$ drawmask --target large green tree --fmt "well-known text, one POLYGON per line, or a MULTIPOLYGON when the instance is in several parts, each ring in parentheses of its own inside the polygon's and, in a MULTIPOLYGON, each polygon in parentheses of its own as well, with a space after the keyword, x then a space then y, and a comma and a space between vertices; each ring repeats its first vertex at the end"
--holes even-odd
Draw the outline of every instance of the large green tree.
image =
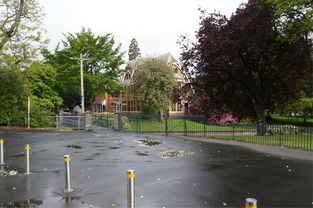
POLYGON ((118 82, 118 78, 121 72, 123 71, 121 67, 123 63, 123 54, 120 50, 120 44, 116 45, 113 37, 111 34, 101 35, 94 35, 90 29, 84 29, 84 27, 80 33, 70 34, 65 35, 65 40, 61 41, 62 47, 57 47, 52 53, 47 50, 43 50, 43 55, 46 62, 50 64, 55 68, 57 73, 56 78, 56 90, 63 100, 65 105, 71 109, 75 104, 80 103, 81 98, 80 91, 80 62, 74 59, 79 58, 81 53, 88 60, 83 62, 84 78, 84 90, 86 105, 90 104, 98 94, 105 92, 113 93, 118 92, 122 89, 118 82))
POLYGON ((176 85, 173 71, 170 67, 165 60, 161 59, 153 58, 146 58, 143 62, 139 64, 137 69, 134 74, 133 78, 134 86, 134 93, 135 99, 139 106, 141 111, 146 114, 156 114, 165 113, 168 109, 170 99, 173 89, 176 85))
POLYGON ((26 99, 29 92, 27 86, 27 80, 25 75, 19 69, 13 68, 8 69, 4 69, 3 74, 0 74, 0 124, 9 125, 11 124, 14 116, 20 116, 22 112, 26 111, 26 99))
MULTIPOLYGON (((208 16, 203 16, 197 36, 198 40, 191 48, 186 47, 182 58, 186 67, 193 71, 195 78, 193 85, 198 96, 208 98, 211 106, 213 105, 216 109, 233 113, 237 117, 243 118, 249 116, 254 116, 261 127, 266 123, 265 118, 265 112, 272 112, 287 104, 298 100, 301 95, 299 91, 303 90, 304 82, 309 79, 312 72, 311 42, 303 36, 293 41, 287 41, 279 38, 282 32, 275 27, 276 17, 272 6, 262 0, 250 0, 246 5, 238 9, 236 13, 229 19, 222 15, 218 14, 211 14, 208 16)), ((264 134, 264 128, 261 128, 258 134, 264 134)), ((203 109, 207 109, 204 104, 203 109)))
POLYGON ((276 17, 276 26, 280 29, 282 33, 282 37, 291 41, 298 38, 304 35, 308 37, 310 36, 309 34, 313 32, 313 4, 312 0, 265 0, 272 4, 274 8, 276 17))
POLYGON ((36 103, 39 105, 41 109, 49 110, 51 111, 56 109, 61 106, 61 105, 63 101, 62 99, 55 90, 56 84, 56 70, 51 65, 42 63, 37 61, 37 62, 32 63, 26 70, 26 74, 30 88, 33 98, 36 98, 36 103))
POLYGON ((43 43, 41 36, 43 30, 42 23, 43 14, 41 8, 36 0, 2 0, 0 3, 0 124, 13 125, 14 116, 26 116, 27 97, 31 94, 30 86, 26 75, 25 70, 36 57, 39 46, 43 43))
POLYGON ((38 45, 42 43, 41 39, 42 31, 43 31, 42 24, 43 13, 41 8, 36 0, 2 0, 0 3, 0 67, 0 72, 3 71, 4 67, 17 67, 22 68, 32 60, 36 55, 38 45))
POLYGON ((131 60, 135 60, 138 56, 139 58, 141 54, 140 52, 140 49, 139 49, 137 40, 134 37, 131 41, 129 48, 128 54, 130 62, 131 60))

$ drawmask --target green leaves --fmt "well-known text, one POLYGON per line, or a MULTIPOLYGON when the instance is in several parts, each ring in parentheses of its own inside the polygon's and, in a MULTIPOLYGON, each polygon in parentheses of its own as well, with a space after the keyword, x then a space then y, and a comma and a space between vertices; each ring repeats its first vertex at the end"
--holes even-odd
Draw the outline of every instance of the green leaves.
POLYGON ((280 37, 284 39, 284 40, 293 41, 304 35, 306 35, 313 32, 313 4, 311 0, 265 0, 270 3, 274 6, 277 17, 276 26, 282 31, 282 35, 280 37))
POLYGON ((173 71, 164 60, 160 59, 153 58, 149 58, 144 60, 139 66, 133 77, 133 81, 135 86, 134 93, 135 98, 142 112, 146 114, 152 114, 165 113, 168 108, 170 102, 170 98, 172 91, 176 84, 173 71))
POLYGON ((0 2, 0 65, 14 66, 22 68, 30 63, 31 59, 35 57, 38 48, 33 46, 33 43, 42 44, 41 40, 42 22, 43 13, 39 5, 36 0, 4 0, 0 2))
POLYGON ((137 40, 134 37, 131 41, 129 48, 128 54, 129 58, 129 60, 134 60, 138 57, 140 57, 141 53, 140 54, 140 49, 139 49, 137 40))
POLYGON ((0 73, 0 124, 5 124, 9 125, 12 119, 12 117, 17 115, 25 109, 24 101, 25 101, 28 93, 27 82, 26 78, 21 71, 14 68, 13 69, 5 69, 1 75, 0 73))
POLYGON ((34 62, 32 65, 27 68, 26 72, 30 85, 31 90, 31 94, 36 97, 37 102, 41 109, 52 110, 57 108, 60 107, 63 101, 62 99, 55 90, 56 78, 56 71, 52 66, 47 64, 43 64, 39 62, 34 62))
POLYGON ((72 108, 76 104, 80 102, 80 62, 77 60, 72 60, 80 57, 82 53, 84 58, 88 59, 83 62, 85 98, 87 104, 92 102, 96 95, 105 92, 109 92, 117 88, 121 88, 118 84, 118 77, 121 73, 123 71, 121 67, 124 62, 122 58, 124 54, 120 52, 120 44, 116 45, 113 36, 110 34, 96 36, 88 29, 83 28, 81 32, 73 34, 69 34, 65 35, 65 39, 61 43, 63 47, 57 47, 53 53, 48 51, 45 48, 42 52, 46 62, 52 65, 56 70, 56 89, 57 91, 64 101, 64 103, 67 107, 72 108))

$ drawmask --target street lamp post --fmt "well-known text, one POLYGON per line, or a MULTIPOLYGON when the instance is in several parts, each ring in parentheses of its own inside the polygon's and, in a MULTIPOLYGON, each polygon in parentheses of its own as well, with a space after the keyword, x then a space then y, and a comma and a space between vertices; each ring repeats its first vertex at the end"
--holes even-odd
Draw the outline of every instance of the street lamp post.
POLYGON ((75 60, 79 60, 80 62, 80 69, 81 85, 81 98, 82 114, 86 113, 85 112, 85 108, 84 97, 84 88, 83 73, 83 61, 85 60, 89 60, 91 59, 87 59, 83 58, 83 56, 84 55, 80 54, 80 58, 69 58, 75 60))

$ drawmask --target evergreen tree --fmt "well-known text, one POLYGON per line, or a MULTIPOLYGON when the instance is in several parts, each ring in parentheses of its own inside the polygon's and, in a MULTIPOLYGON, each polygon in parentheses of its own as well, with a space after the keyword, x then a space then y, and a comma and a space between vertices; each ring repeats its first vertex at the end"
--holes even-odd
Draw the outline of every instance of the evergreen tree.
POLYGON ((165 60, 161 59, 153 58, 148 58, 138 65, 138 68, 134 74, 133 78, 134 86, 134 96, 139 106, 141 111, 145 114, 160 114, 164 113, 168 110, 168 106, 170 102, 170 99, 173 89, 177 84, 174 77, 174 73, 172 69, 168 65, 165 60))
POLYGON ((130 43, 128 54, 130 62, 132 60, 134 60, 141 55, 140 50, 138 47, 138 43, 136 39, 134 37, 131 41, 131 45, 130 43))

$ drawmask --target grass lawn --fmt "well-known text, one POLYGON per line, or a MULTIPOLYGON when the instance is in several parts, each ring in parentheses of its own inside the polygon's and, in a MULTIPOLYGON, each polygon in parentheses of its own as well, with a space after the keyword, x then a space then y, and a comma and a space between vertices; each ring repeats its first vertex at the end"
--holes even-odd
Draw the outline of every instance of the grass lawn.
POLYGON ((235 136, 234 140, 232 136, 212 136, 212 138, 222 139, 229 140, 241 141, 245 142, 263 144, 277 146, 282 146, 299 149, 309 150, 313 150, 313 135, 292 135, 262 136, 255 136, 249 135, 251 136, 235 136))
MULTIPOLYGON (((304 119, 301 117, 293 117, 277 116, 273 116, 269 119, 267 119, 267 122, 270 124, 290 125, 303 126, 304 124, 304 119)), ((309 127, 313 127, 313 118, 309 118, 308 117, 306 126, 309 127)))
MULTIPOLYGON (((245 125, 225 126, 216 126, 203 124, 192 120, 176 119, 169 119, 167 122, 168 128, 168 132, 171 133, 171 132, 180 134, 182 134, 178 132, 184 132, 185 126, 189 136, 193 131, 195 136, 201 136, 206 134, 200 132, 211 132, 207 136, 212 138, 241 141, 245 142, 263 144, 277 146, 283 146, 293 148, 308 150, 313 150, 313 135, 308 135, 304 132, 303 135, 290 134, 282 135, 260 136, 255 136, 256 130, 256 125, 245 125), (234 134, 232 133, 234 130, 234 134)), ((136 117, 129 117, 130 127, 129 131, 150 132, 165 132, 165 121, 161 122, 156 119, 138 119, 138 121, 136 117)))
MULTIPOLYGON (((243 130, 241 131, 255 130, 255 126, 238 126, 234 127, 230 126, 221 126, 205 125, 199 122, 194 121, 186 119, 187 120, 181 119, 169 119, 167 124, 169 132, 174 131, 184 131, 186 125, 186 130, 189 131, 233 131, 233 128, 235 128, 235 131, 238 131, 243 130)), ((165 127, 166 125, 165 121, 161 122, 157 120, 139 119, 138 122, 136 118, 129 117, 130 127, 130 131, 137 131, 137 130, 142 132, 147 131, 165 131, 165 127)))

